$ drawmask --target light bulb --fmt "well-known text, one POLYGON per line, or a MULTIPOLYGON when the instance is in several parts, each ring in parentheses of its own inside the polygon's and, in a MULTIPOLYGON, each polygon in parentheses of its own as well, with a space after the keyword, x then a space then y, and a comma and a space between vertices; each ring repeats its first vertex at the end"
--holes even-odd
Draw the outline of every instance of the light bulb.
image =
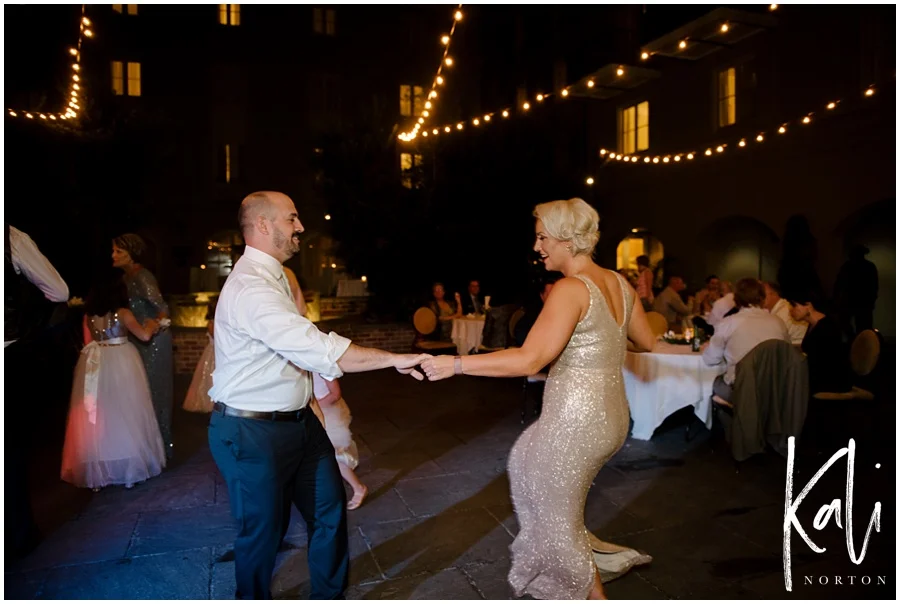
POLYGON ((463 13, 459 10, 457 10, 454 15, 454 19, 457 21, 461 21, 463 17, 463 13))
POLYGON ((418 123, 420 124, 424 123, 424 119, 425 118, 421 117, 419 118, 418 119, 418 123))
POLYGON ((539 94, 536 96, 536 100, 539 102, 542 102, 544 98, 545 97, 541 94, 539 94))
POLYGON ((463 127, 463 122, 462 124, 461 122, 457 124, 457 128, 458 130, 462 130, 464 126, 463 127))
POLYGON ((56 120, 57 119, 55 115, 51 114, 50 116, 49 114, 49 118, 52 120, 56 120))
POLYGON ((836 108, 836 103, 834 102, 832 102, 828 104, 827 107, 828 110, 832 110, 836 108))
POLYGON ((91 21, 86 17, 83 17, 82 22, 85 26, 89 26, 91 25, 91 21))
POLYGON ((77 91, 78 90, 80 90, 80 86, 76 83, 77 84, 73 84, 72 88, 77 91))
POLYGON ((566 97, 569 95, 568 89, 563 89, 561 92, 561 96, 566 97))
POLYGON ((73 81, 78 82, 80 79, 78 75, 77 74, 73 74, 73 81))
POLYGON ((69 119, 67 118, 69 117, 65 114, 61 115, 60 114, 60 119, 65 120, 69 119))
POLYGON ((78 53, 78 51, 74 48, 70 48, 69 51, 72 56, 76 56, 78 53))
POLYGON ((802 120, 803 125, 804 124, 808 124, 811 122, 811 118, 809 116, 805 116, 802 120))
POLYGON ((338 266, 334 263, 332 263, 331 266, 332 269, 336 269, 337 267, 338 266))
POLYGON ((424 132, 423 132, 422 136, 424 137, 428 137, 429 133, 426 131, 424 132))
POLYGON ((42 114, 39 114, 39 117, 42 119, 47 119, 46 115, 42 114))
POLYGON ((326 221, 330 221, 331 220, 331 216, 330 214, 326 214, 324 217, 324 218, 326 221))
POLYGON ((651 159, 649 157, 645 157, 644 160, 645 163, 650 163, 651 159))
POLYGON ((480 124, 480 120, 478 118, 474 118, 476 119, 473 119, 473 124, 474 126, 478 126, 480 124))
POLYGON ((723 23, 720 28, 720 32, 722 33, 726 33, 729 31, 729 27, 728 23, 723 23))
POLYGON ((488 122, 491 120, 491 116, 490 114, 486 114, 484 117, 484 121, 487 122, 488 122))
POLYGON ((431 98, 436 98, 438 95, 436 91, 432 90, 429 94, 428 97, 431 98))
POLYGON ((445 132, 449 133, 450 131, 451 133, 451 129, 450 126, 446 126, 445 128, 445 132))
POLYGON ((784 134, 786 132, 786 128, 783 126, 781 126, 778 130, 778 131, 780 134, 784 134))
POLYGON ((716 150, 718 153, 722 153, 724 150, 724 146, 721 146, 721 145, 717 147, 716 150))
POLYGON ((444 81, 443 77, 441 76, 437 76, 436 81, 438 85, 443 85, 444 81))
POLYGON ((650 54, 647 52, 645 51, 641 53, 641 59, 643 60, 647 60, 650 58, 650 54))
POLYGON ((430 109, 432 108, 432 104, 430 101, 426 101, 425 105, 425 109, 431 110, 430 109))
POLYGON ((422 112, 422 116, 424 117, 428 117, 429 116, 429 112, 426 110, 422 112))
POLYGON ((630 157, 631 156, 625 155, 623 159, 627 162, 630 161, 630 157))
POLYGON ((448 35, 443 35, 441 38, 441 43, 445 45, 447 45, 448 44, 450 40, 450 36, 448 35))
POLYGON ((652 161, 655 164, 659 163, 659 157, 654 157, 652 161))
POLYGON ((759 134, 756 138, 757 142, 762 142, 764 141, 764 137, 763 134, 759 134))
POLYGON ((432 130, 432 134, 434 135, 438 135, 439 131, 437 128, 435 128, 432 130))
POLYGON ((90 38, 94 35, 93 34, 92 30, 88 29, 87 28, 84 32, 85 36, 89 38, 90 38))
POLYGON ((669 163, 670 159, 668 156, 667 156, 663 158, 663 163, 669 163))
POLYGON ((450 67, 451 66, 453 65, 453 61, 452 57, 446 57, 444 61, 446 66, 450 67))
POLYGON ((687 42, 686 40, 682 40, 679 44, 679 49, 685 49, 687 46, 687 42))
POLYGON ((738 144, 740 147, 744 147, 746 146, 746 142, 745 139, 741 139, 738 144))
POLYGON ((73 70, 78 71, 80 70, 80 65, 77 63, 73 64, 72 65, 73 70))
POLYGON ((507 118, 508 118, 509 114, 508 110, 504 110, 502 113, 502 117, 507 118))
POLYGON ((592 177, 588 177, 585 182, 586 182, 587 185, 592 185, 594 184, 594 180, 592 177))
POLYGON ((694 154, 692 153, 688 153, 686 156, 688 160, 692 160, 694 158, 694 154))
POLYGON ((206 265, 205 264, 201 264, 200 267, 201 270, 205 270, 206 269, 206 265))
POLYGON ((11 110, 9 110, 9 115, 12 117, 17 117, 17 113, 15 111, 11 110))
POLYGON ((631 158, 632 163, 634 163, 638 161, 638 157, 635 156, 631 158))
POLYGON ((779 5, 777 4, 770 4, 769 9, 771 11, 776 11, 779 5))
POLYGON ((528 102, 524 102, 526 103, 523 103, 523 109, 527 111, 528 110, 530 109, 530 105, 528 102))
POLYGON ((874 87, 870 87, 864 92, 865 96, 869 97, 874 95, 875 94, 875 90, 874 87))
POLYGON ((681 161, 681 157, 680 155, 676 155, 674 158, 675 163, 676 162, 680 162, 681 161))
POLYGON ((363 282, 367 282, 367 276, 363 275, 360 280, 363 282))
POLYGON ((707 156, 711 156, 712 155, 712 151, 711 149, 707 149, 705 152, 706 157, 707 156))
POLYGON ((601 150, 599 152, 601 156, 607 154, 607 150, 605 149, 599 149, 601 150))
POLYGON ((33 119, 33 115, 31 113, 27 113, 25 114, 28 119, 33 119))
POLYGON ((595 84, 593 80, 591 78, 589 81, 588 79, 587 85, 589 88, 593 88, 595 84))
POLYGON ((616 75, 620 77, 624 75, 625 71, 623 67, 619 66, 616 71, 616 75))

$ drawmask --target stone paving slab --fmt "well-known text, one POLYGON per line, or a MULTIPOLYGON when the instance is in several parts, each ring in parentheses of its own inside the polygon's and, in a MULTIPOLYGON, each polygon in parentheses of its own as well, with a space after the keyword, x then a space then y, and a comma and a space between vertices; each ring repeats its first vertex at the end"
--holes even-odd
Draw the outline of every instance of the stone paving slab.
POLYGON ((201 545, 208 546, 231 543, 236 535, 237 529, 228 506, 222 505, 208 506, 148 512, 141 514, 135 529, 133 541, 128 549, 128 556, 140 556, 187 549, 201 545))

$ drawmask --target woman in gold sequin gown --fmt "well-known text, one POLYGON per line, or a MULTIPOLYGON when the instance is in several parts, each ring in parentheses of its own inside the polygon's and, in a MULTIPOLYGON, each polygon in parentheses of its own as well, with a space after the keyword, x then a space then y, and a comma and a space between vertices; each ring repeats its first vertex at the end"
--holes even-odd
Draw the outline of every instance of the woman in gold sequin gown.
POLYGON ((539 317, 521 348, 467 357, 436 357, 423 365, 431 381, 459 374, 500 377, 527 376, 553 362, 546 385, 541 417, 521 435, 511 452, 508 464, 512 498, 521 528, 511 547, 512 565, 508 578, 517 596, 528 594, 539 599, 604 599, 601 577, 615 578, 636 564, 650 562, 649 556, 598 539, 584 527, 584 509, 587 493, 597 472, 623 445, 629 429, 629 411, 623 383, 622 369, 628 340, 638 349, 651 350, 655 341, 638 297, 624 278, 593 263, 591 256, 599 237, 597 212, 581 199, 544 203, 536 207, 536 251, 540 254, 547 269, 561 271, 565 276, 552 290, 539 317))

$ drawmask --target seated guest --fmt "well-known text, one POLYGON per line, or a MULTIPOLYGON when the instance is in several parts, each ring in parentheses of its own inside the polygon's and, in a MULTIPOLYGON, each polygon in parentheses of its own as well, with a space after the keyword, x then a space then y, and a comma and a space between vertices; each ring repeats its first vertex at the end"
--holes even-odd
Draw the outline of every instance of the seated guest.
POLYGON ((717 365, 724 360, 726 364, 726 372, 715 379, 712 392, 726 400, 730 400, 735 377, 735 367, 752 349, 762 342, 774 339, 790 342, 790 337, 783 322, 762 308, 765 292, 761 282, 752 278, 745 278, 738 282, 734 296, 735 303, 740 312, 719 322, 715 329, 715 334, 702 348, 704 362, 708 365, 717 365))
POLYGON ((716 275, 711 275, 706 278, 706 287, 697 293, 695 299, 693 313, 697 315, 707 315, 712 309, 712 304, 722 296, 720 285, 720 281, 716 275))
POLYGON ((795 321, 805 321, 809 326, 802 341, 801 349, 807 356, 811 393, 828 392, 846 392, 851 390, 852 382, 849 365, 848 352, 843 343, 840 326, 837 320, 823 312, 823 303, 814 294, 798 295, 792 300, 790 314, 795 321))
POLYGON ((434 283, 432 290, 433 299, 428 303, 428 307, 434 312, 439 321, 439 329, 431 336, 435 339, 439 339, 443 341, 449 341, 451 336, 453 319, 462 317, 460 297, 459 293, 455 293, 455 305, 444 300, 445 290, 442 283, 434 283))
POLYGON ((735 302, 735 298, 732 284, 725 280, 721 285, 722 296, 713 303, 711 310, 706 318, 707 322, 714 327, 726 317, 736 313, 738 309, 735 302))
POLYGON ((650 312, 653 308, 654 299, 653 288, 653 273, 649 267, 649 256, 642 255, 637 257, 638 273, 638 279, 635 287, 637 294, 641 301, 645 312, 650 312))
POLYGON ((794 345, 800 345, 808 329, 808 323, 794 320, 791 313, 791 305, 788 301, 781 297, 781 290, 778 284, 771 282, 764 282, 763 284, 766 292, 766 296, 763 307, 773 315, 781 319, 785 324, 791 337, 791 340, 794 345))
POLYGON ((479 315, 484 314, 485 301, 484 296, 480 294, 480 284, 478 280, 470 280, 468 287, 468 293, 462 299, 462 314, 466 315, 471 314, 479 315))
POLYGON ((679 325, 683 319, 691 315, 691 307, 692 301, 690 298, 687 304, 682 300, 680 293, 686 289, 683 279, 677 276, 674 276, 669 279, 669 284, 655 299, 653 303, 653 310, 663 315, 669 325, 679 325))
POLYGON ((517 346, 522 347, 528 334, 535 323, 554 285, 561 277, 560 273, 553 272, 546 275, 543 279, 543 285, 539 294, 539 301, 534 301, 525 307, 525 313, 515 326, 514 331, 514 337, 517 346))

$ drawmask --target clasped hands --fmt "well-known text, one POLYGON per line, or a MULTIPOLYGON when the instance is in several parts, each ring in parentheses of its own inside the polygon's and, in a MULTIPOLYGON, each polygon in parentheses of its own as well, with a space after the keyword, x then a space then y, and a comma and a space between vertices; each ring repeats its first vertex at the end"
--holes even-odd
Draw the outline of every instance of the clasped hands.
POLYGON ((397 360, 394 365, 398 372, 405 375, 410 375, 421 382, 426 375, 429 381, 439 381, 453 376, 455 372, 454 363, 455 356, 440 356, 434 357, 427 354, 407 354, 405 355, 397 355, 397 360), (416 368, 420 366, 424 370, 425 376, 416 368))

